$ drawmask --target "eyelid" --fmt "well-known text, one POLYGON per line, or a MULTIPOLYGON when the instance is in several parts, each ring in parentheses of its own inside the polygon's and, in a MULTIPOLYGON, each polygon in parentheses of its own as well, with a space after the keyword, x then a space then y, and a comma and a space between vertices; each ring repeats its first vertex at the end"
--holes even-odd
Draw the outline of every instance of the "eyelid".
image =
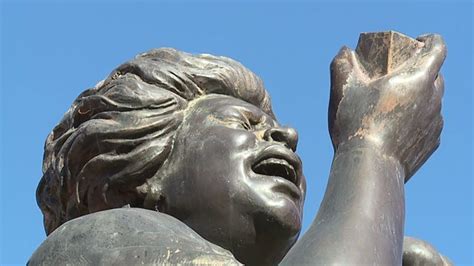
POLYGON ((256 125, 255 121, 252 119, 251 114, 252 113, 247 112, 244 110, 238 109, 240 116, 247 126, 254 127, 252 126, 256 125))
POLYGON ((220 120, 234 123, 238 123, 242 125, 245 129, 250 130, 260 130, 271 127, 275 127, 279 126, 277 122, 269 116, 261 114, 256 115, 256 114, 251 112, 244 109, 239 108, 237 111, 239 115, 230 115, 220 120))
POLYGON ((239 110, 239 112, 244 118, 252 127, 257 126, 261 124, 268 124, 267 122, 268 118, 265 116, 260 114, 256 115, 256 114, 246 110, 239 110))
POLYGON ((221 120, 224 122, 235 123, 237 123, 243 126, 243 128, 248 129, 246 130, 250 130, 252 129, 252 125, 246 119, 245 121, 239 118, 235 117, 227 117, 221 120))

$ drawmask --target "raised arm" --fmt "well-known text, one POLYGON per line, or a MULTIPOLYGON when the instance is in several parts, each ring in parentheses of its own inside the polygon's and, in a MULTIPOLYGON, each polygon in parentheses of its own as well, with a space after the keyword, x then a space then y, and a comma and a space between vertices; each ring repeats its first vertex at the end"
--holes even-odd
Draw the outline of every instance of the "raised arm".
POLYGON ((404 224, 404 183, 428 158, 439 144, 439 138, 442 127, 442 118, 440 113, 443 90, 443 80, 438 74, 446 53, 444 43, 439 35, 426 35, 411 43, 411 48, 397 51, 403 59, 388 56, 387 65, 394 58, 400 61, 398 65, 392 65, 392 70, 377 73, 377 69, 372 68, 377 62, 367 62, 372 58, 378 59, 377 43, 373 42, 371 47, 358 47, 357 53, 344 46, 331 64, 331 97, 329 111, 329 126, 335 153, 328 184, 323 201, 317 216, 306 233, 289 252, 282 263, 290 265, 358 264, 371 265, 401 265, 404 224))

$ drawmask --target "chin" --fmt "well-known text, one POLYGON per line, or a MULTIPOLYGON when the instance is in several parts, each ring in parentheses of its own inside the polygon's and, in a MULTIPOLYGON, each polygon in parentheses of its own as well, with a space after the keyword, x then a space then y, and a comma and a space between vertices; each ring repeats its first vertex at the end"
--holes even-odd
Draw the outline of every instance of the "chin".
POLYGON ((302 207, 299 201, 285 194, 281 193, 281 198, 276 202, 267 207, 267 211, 263 214, 257 215, 258 218, 255 221, 255 227, 259 232, 259 229, 264 232, 270 230, 280 233, 276 234, 282 238, 289 238, 298 237, 302 227, 302 207))
POLYGON ((302 220, 299 210, 296 211, 294 207, 283 210, 279 210, 276 216, 274 211, 271 216, 270 213, 257 215, 254 219, 255 237, 255 241, 252 246, 247 247, 242 250, 241 254, 235 254, 237 259, 246 265, 277 265, 284 257, 296 241, 301 230, 302 220))

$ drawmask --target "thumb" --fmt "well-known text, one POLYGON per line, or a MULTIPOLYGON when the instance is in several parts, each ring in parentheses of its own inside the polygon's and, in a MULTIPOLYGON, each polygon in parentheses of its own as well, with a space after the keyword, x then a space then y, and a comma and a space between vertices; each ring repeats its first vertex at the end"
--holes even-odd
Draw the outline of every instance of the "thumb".
POLYGON ((331 84, 331 89, 342 89, 342 86, 349 82, 350 80, 354 81, 363 75, 359 61, 357 57, 356 53, 346 46, 343 46, 338 53, 334 58, 330 64, 331 84))
POLYGON ((440 35, 436 34, 428 34, 417 37, 417 40, 425 44, 422 50, 421 55, 423 60, 419 61, 421 69, 426 69, 432 78, 433 81, 440 70, 440 69, 445 59, 447 52, 446 46, 444 40, 440 35))

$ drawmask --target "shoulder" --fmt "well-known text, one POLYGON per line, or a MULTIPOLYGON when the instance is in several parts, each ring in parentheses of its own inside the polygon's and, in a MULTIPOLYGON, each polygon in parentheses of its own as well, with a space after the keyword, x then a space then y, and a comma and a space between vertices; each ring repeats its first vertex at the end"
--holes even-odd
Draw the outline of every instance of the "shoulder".
POLYGON ((46 239, 34 253, 28 263, 29 265, 86 264, 115 264, 123 265, 148 264, 208 264, 213 263, 226 264, 239 264, 230 252, 204 239, 180 221, 168 215, 148 210, 135 208, 120 208, 94 213, 69 221, 58 228, 46 239))

